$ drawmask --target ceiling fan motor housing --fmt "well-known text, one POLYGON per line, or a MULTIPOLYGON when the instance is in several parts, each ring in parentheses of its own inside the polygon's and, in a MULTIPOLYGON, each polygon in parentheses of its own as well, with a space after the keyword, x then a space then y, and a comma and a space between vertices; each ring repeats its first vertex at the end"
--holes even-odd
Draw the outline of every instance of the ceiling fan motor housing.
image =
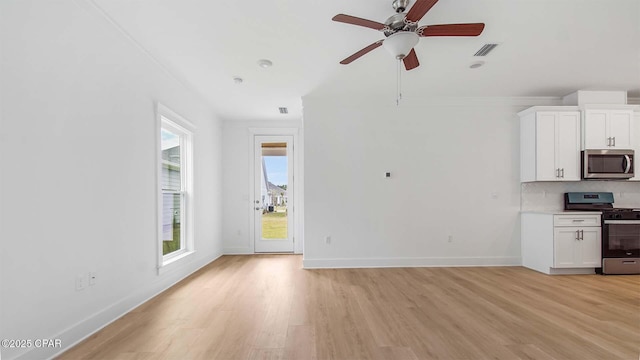
POLYGON ((410 22, 405 20, 407 14, 403 13, 397 13, 388 18, 384 23, 385 27, 383 31, 384 31, 385 36, 389 36, 401 31, 415 32, 419 24, 410 22))

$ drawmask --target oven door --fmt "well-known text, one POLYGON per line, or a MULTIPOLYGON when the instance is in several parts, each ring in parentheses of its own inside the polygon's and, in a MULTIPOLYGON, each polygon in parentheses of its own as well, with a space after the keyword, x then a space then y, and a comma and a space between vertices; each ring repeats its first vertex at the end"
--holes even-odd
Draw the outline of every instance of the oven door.
POLYGON ((582 166, 583 170, 582 175, 583 179, 626 179, 634 177, 634 150, 583 150, 582 166))
POLYGON ((640 220, 605 220, 604 223, 602 237, 602 252, 603 258, 622 257, 640 257, 640 220))

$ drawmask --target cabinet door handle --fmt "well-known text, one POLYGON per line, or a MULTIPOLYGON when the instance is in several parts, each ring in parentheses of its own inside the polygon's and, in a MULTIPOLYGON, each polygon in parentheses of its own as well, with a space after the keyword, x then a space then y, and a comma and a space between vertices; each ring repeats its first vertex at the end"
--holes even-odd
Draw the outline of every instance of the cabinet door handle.
POLYGON ((579 230, 574 231, 576 232, 576 235, 575 240, 580 240, 579 235, 579 230))
POLYGON ((614 137, 612 138, 613 142, 613 145, 611 146, 615 147, 616 145, 616 138, 614 137))
POLYGON ((564 168, 561 168, 561 176, 559 177, 564 178, 564 168))
POLYGON ((584 240, 584 231, 582 230, 580 230, 580 240, 584 240))

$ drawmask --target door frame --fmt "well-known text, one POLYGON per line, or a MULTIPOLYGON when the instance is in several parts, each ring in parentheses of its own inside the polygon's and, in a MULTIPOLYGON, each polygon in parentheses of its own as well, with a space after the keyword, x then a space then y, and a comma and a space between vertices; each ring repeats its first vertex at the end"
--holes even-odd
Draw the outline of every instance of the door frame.
MULTIPOLYGON (((295 240, 295 224, 294 220, 295 212, 292 205, 295 203, 295 182, 293 181, 295 168, 294 163, 295 158, 294 151, 293 136, 289 135, 254 135, 254 201, 253 206, 255 211, 253 223, 254 229, 254 253, 294 253, 295 240), (264 167, 265 163, 264 158, 264 144, 272 144, 275 143, 284 143, 287 166, 287 187, 286 191, 288 194, 286 217, 287 231, 287 237, 280 239, 265 239, 263 232, 264 207, 263 198, 263 183, 265 179, 263 174, 268 173, 264 167)), ((265 181, 264 186, 268 188, 268 184, 265 181)))
POLYGON ((294 182, 292 211, 294 245, 294 249, 293 253, 302 255, 304 246, 303 235, 303 193, 304 193, 302 177, 303 171, 303 165, 302 156, 303 152, 302 143, 302 134, 299 128, 249 128, 248 144, 249 154, 248 164, 250 181, 248 190, 249 198, 248 208, 249 224, 249 237, 254 254, 255 252, 255 223, 256 219, 255 200, 255 183, 256 179, 255 168, 255 136, 293 136, 293 142, 292 155, 293 157, 293 182, 294 182))

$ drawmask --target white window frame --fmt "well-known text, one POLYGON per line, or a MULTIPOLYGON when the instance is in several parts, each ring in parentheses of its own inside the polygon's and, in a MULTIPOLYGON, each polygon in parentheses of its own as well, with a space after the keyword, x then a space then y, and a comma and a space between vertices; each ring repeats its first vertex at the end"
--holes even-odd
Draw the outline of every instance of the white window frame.
POLYGON ((195 126, 183 117, 161 104, 157 104, 157 129, 156 133, 157 153, 157 233, 158 274, 162 274, 172 268, 174 264, 179 263, 183 259, 195 253, 194 242, 193 170, 194 156, 194 138, 195 126), (161 132, 163 128, 168 130, 180 137, 180 158, 181 188, 179 192, 182 196, 180 213, 181 231, 181 249, 163 256, 163 194, 172 192, 163 189, 162 180, 162 163, 161 132))

